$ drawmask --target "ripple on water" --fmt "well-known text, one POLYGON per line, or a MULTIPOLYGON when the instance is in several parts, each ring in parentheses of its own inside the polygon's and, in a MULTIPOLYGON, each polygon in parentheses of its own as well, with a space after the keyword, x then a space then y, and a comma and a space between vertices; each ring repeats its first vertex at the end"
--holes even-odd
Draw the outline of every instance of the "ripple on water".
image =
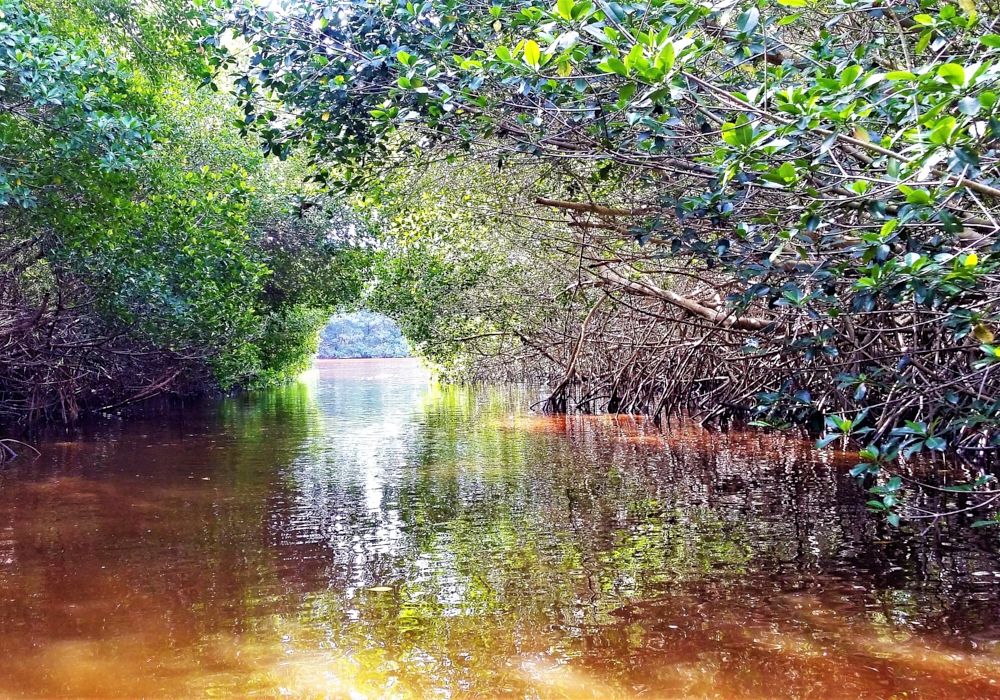
POLYGON ((998 698, 1000 617, 995 535, 945 521, 924 538, 888 531, 866 513, 863 497, 844 474, 851 458, 819 456, 806 441, 757 433, 715 432, 684 422, 664 432, 639 416, 539 416, 524 409, 538 398, 530 390, 440 387, 412 360, 325 362, 296 386, 178 410, 167 408, 125 423, 92 425, 42 445, 42 459, 16 462, 0 478, 0 696, 60 697, 603 698, 998 698))

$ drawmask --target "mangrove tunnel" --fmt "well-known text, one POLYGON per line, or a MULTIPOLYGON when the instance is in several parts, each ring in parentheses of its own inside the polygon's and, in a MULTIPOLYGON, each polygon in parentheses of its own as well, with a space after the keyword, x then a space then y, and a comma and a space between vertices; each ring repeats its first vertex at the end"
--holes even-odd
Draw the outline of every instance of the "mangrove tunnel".
POLYGON ((589 698, 1000 698, 1000 219, 1000 4, 972 0, 0 0, 0 697, 589 698))

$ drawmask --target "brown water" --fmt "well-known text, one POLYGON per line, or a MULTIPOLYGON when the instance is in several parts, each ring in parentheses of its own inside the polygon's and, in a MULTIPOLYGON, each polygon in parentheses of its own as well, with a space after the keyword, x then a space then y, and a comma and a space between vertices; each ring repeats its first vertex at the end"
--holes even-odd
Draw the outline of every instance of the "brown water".
POLYGON ((523 410, 535 397, 523 391, 434 387, 413 360, 329 363, 309 384, 89 428, 42 444, 40 460, 20 459, 0 474, 0 697, 26 697, 637 698, 1000 698, 1000 578, 996 535, 945 522, 924 536, 890 532, 869 515, 843 464, 822 459, 804 442, 757 434, 711 433, 690 426, 663 434, 633 418, 539 418, 523 410))

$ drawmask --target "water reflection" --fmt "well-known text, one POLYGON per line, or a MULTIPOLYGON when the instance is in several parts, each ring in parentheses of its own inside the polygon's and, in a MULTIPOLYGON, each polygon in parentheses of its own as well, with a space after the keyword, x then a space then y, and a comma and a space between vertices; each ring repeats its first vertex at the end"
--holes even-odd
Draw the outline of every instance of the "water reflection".
POLYGON ((328 364, 310 384, 90 430, 46 444, 42 460, 18 463, 0 478, 0 695, 165 697, 218 696, 377 698, 872 698, 877 697, 1000 698, 997 556, 994 535, 943 522, 924 538, 894 535, 869 516, 842 463, 817 456, 805 442, 758 434, 710 433, 688 424, 664 433, 634 417, 536 417, 522 410, 534 397, 512 390, 437 387, 412 360, 328 364))

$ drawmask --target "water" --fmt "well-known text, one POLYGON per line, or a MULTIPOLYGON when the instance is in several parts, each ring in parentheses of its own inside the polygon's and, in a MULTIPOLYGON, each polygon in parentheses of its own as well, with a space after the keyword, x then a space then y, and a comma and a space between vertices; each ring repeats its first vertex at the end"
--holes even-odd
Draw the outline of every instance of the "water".
POLYGON ((537 417, 523 408, 537 397, 525 391, 434 387, 413 360, 339 362, 326 366, 307 384, 125 422, 99 425, 42 444, 40 460, 21 459, 0 473, 0 697, 587 698, 1000 698, 1000 572, 996 534, 944 522, 923 536, 892 533, 868 514, 846 471, 852 463, 822 457, 801 441, 757 434, 707 432, 690 425, 663 434, 636 419, 537 417))

